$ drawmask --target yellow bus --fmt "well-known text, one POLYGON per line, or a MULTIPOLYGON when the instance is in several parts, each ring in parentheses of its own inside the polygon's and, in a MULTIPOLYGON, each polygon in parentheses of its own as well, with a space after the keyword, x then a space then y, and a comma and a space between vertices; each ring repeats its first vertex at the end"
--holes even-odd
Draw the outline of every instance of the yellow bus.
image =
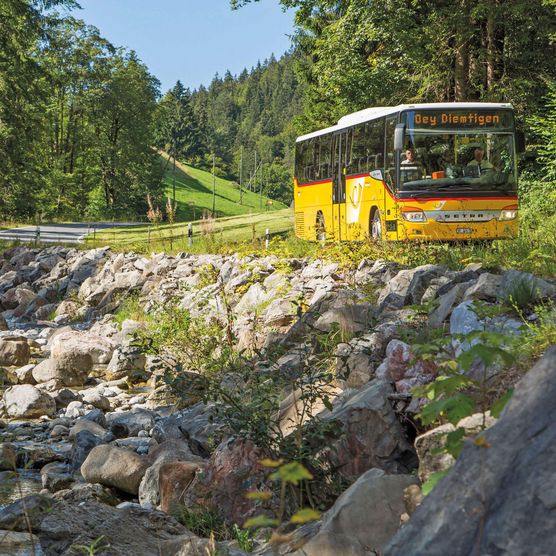
POLYGON ((360 240, 368 237, 385 240, 462 240, 512 238, 518 233, 517 152, 523 151, 523 135, 515 131, 513 107, 509 104, 493 103, 430 103, 366 109, 341 118, 337 125, 299 137, 296 142, 294 189, 295 229, 297 237, 312 240, 360 240))

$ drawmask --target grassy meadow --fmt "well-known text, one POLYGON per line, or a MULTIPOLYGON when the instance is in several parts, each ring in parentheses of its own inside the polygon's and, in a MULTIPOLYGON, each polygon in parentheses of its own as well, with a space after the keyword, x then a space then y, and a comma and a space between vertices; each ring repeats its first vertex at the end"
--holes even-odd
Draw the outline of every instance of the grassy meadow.
MULTIPOLYGON (((211 173, 177 162, 175 177, 177 210, 176 221, 187 222, 200 220, 204 209, 212 210, 213 200, 213 177, 211 173)), ((215 212, 220 217, 227 217, 258 212, 269 212, 287 208, 282 203, 271 200, 264 196, 261 198, 259 192, 244 191, 241 205, 239 186, 227 180, 216 177, 216 193, 215 212)), ((164 169, 164 175, 163 182, 166 195, 172 198, 174 179, 172 162, 168 160, 166 153, 160 152, 164 169)))

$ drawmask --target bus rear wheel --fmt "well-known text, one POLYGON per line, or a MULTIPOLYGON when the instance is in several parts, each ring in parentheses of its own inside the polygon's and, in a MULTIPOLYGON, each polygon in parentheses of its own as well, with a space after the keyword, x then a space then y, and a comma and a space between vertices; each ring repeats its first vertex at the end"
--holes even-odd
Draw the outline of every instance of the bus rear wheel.
POLYGON ((370 232, 371 238, 377 240, 382 240, 382 227, 379 210, 375 209, 371 215, 370 232))
POLYGON ((324 216, 322 212, 318 212, 316 218, 316 227, 315 225, 316 233, 316 240, 322 242, 326 242, 326 234, 325 221, 324 216))

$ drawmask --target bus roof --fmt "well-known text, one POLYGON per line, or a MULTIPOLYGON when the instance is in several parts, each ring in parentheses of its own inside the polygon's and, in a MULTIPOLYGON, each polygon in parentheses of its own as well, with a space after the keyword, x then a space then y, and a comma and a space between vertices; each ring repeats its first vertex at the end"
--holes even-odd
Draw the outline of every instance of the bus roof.
POLYGON ((512 105, 508 103, 453 102, 451 103, 433 103, 411 104, 404 104, 393 107, 378 107, 368 108, 345 116, 340 119, 336 125, 323 129, 298 137, 296 142, 302 141, 344 129, 348 128, 357 124, 369 121, 400 112, 404 110, 417 109, 471 109, 475 108, 496 109, 513 109, 512 105))

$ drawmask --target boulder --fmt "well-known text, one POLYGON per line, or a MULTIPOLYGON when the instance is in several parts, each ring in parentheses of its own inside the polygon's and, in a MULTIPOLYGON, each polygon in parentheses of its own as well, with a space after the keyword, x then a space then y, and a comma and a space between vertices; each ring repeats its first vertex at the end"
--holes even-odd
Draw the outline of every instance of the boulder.
POLYGON ((162 466, 167 463, 178 462, 198 462, 203 461, 198 457, 193 455, 185 442, 174 440, 170 440, 158 445, 149 452, 149 459, 153 463, 146 471, 140 484, 139 489, 138 496, 140 504, 144 505, 148 504, 152 507, 159 507, 160 503, 160 471, 162 466))
POLYGON ((78 472, 91 451, 102 442, 100 437, 87 430, 81 430, 75 434, 71 450, 69 456, 69 462, 72 473, 78 472))
POLYGON ((397 307, 401 307, 407 304, 417 304, 421 302, 421 298, 432 280, 444 274, 446 269, 440 266, 430 264, 421 266, 411 269, 401 270, 390 280, 385 288, 381 291, 377 301, 379 305, 384 306, 388 304, 392 304, 397 307))
POLYGON ((63 357, 66 353, 74 354, 89 355, 92 365, 103 364, 107 364, 111 358, 115 348, 114 342, 108 338, 88 332, 80 332, 65 328, 64 331, 57 334, 50 340, 49 345, 52 358, 57 359, 63 357))
POLYGON ((224 518, 237 523, 243 523, 247 518, 252 517, 258 512, 258 507, 253 501, 246 498, 244 493, 248 490, 262 488, 265 483, 266 471, 259 461, 263 458, 262 452, 249 441, 241 439, 232 439, 220 444, 207 463, 203 473, 197 473, 190 486, 183 494, 183 503, 188 507, 196 507, 215 512, 224 518))
POLYGON ((395 382, 396 391, 409 394, 415 386, 427 384, 435 379, 439 371, 439 367, 434 359, 422 360, 415 361, 410 345, 395 339, 390 341, 386 349, 386 358, 376 370, 376 377, 380 379, 395 382))
POLYGON ((59 500, 63 500, 71 504, 77 503, 78 504, 85 502, 95 501, 112 506, 117 506, 122 501, 118 496, 118 491, 103 486, 99 484, 81 483, 74 483, 70 489, 64 489, 53 494, 53 498, 59 500))
POLYGON ((81 472, 86 482, 97 483, 107 486, 112 487, 137 496, 140 483, 150 463, 148 459, 128 450, 108 445, 101 445, 92 449, 81 467, 81 472))
POLYGON ((81 392, 81 397, 82 401, 86 404, 91 405, 96 408, 104 411, 108 411, 111 409, 111 405, 109 399, 103 395, 96 389, 90 389, 81 392))
POLYGON ((148 410, 140 408, 135 408, 129 411, 107 414, 107 423, 111 431, 115 438, 124 438, 137 436, 140 431, 148 431, 154 426, 154 416, 152 412, 148 410))
POLYGON ((374 372, 380 361, 384 350, 383 346, 384 342, 381 334, 375 332, 355 339, 347 343, 342 343, 338 344, 335 354, 336 362, 336 375, 341 378, 342 384, 349 388, 358 388, 367 383, 370 379, 374 377, 374 372))
POLYGON ((424 554, 431 556, 451 554, 510 554, 514 556, 527 556, 532 554, 554 554, 554 524, 556 520, 556 490, 553 478, 556 473, 556 405, 554 401, 556 397, 556 346, 552 346, 516 386, 514 394, 497 422, 482 434, 483 442, 467 442, 453 469, 424 500, 406 525, 397 533, 384 550, 385 556, 424 554))
POLYGON ((53 416, 56 412, 56 405, 54 399, 48 394, 39 390, 34 386, 26 384, 13 386, 5 391, 4 396, 6 411, 9 417, 16 418, 37 418, 43 416, 53 416))
POLYGON ((524 296, 526 302, 532 302, 551 297, 556 294, 556 286, 546 281, 531 274, 511 269, 506 271, 502 274, 496 296, 500 301, 507 302, 512 300, 519 303, 519 298, 524 296))
POLYGON ((14 471, 16 468, 17 458, 17 454, 16 449, 14 445, 10 443, 0 443, 0 471, 14 471))
POLYGON ((46 513, 51 510, 53 503, 49 497, 42 495, 30 495, 22 498, 0 509, 0 529, 13 531, 28 532, 30 528, 32 532, 37 532, 41 522, 46 513))
POLYGON ((335 437, 328 440, 324 449, 333 467, 337 469, 339 474, 348 480, 355 480, 366 471, 374 467, 382 469, 389 473, 407 473, 416 468, 417 462, 415 454, 388 399, 393 392, 392 387, 386 382, 374 379, 357 392, 346 392, 344 396, 336 401, 332 412, 322 412, 321 418, 336 425, 335 437))
POLYGON ((467 289, 464 294, 464 300, 476 300, 493 301, 496 299, 498 290, 501 283, 501 276, 489 273, 482 273, 476 283, 467 289))
POLYGON ((177 461, 164 463, 159 467, 159 473, 160 509, 168 513, 185 503, 184 497, 185 493, 192 483, 198 470, 202 468, 200 464, 195 462, 190 462, 177 461))
POLYGON ((178 440, 187 442, 192 452, 197 455, 204 457, 208 457, 212 451, 213 441, 220 442, 225 433, 225 424, 216 416, 212 406, 200 402, 188 408, 180 411, 168 417, 157 420, 152 431, 152 437, 159 443, 169 440, 178 440))
POLYGON ((21 366, 28 364, 30 356, 30 349, 26 339, 21 337, 5 337, 0 339, 0 365, 9 366, 21 366))
POLYGON ((41 545, 45 553, 51 555, 72 555, 80 553, 73 547, 80 546, 88 547, 94 545, 98 546, 95 553, 113 556, 160 556, 164 554, 170 556, 169 552, 161 552, 161 544, 185 535, 189 532, 173 518, 161 512, 143 510, 137 505, 130 505, 121 509, 92 500, 88 500, 84 503, 71 502, 64 500, 54 500, 50 511, 42 518, 38 533, 41 545))
POLYGON ((33 364, 29 364, 18 368, 13 372, 16 376, 19 384, 30 384, 34 385, 37 383, 33 377, 32 373, 34 369, 35 365, 33 364))
POLYGON ((42 486, 50 492, 56 492, 60 490, 67 489, 74 481, 73 477, 70 472, 69 466, 64 463, 50 463, 43 467, 40 471, 42 486))
POLYGON ((139 349, 129 346, 119 346, 114 352, 107 368, 106 375, 106 379, 110 381, 117 380, 123 378, 128 378, 133 382, 143 382, 147 380, 148 376, 145 371, 146 357, 139 349))
POLYGON ((406 511, 404 501, 404 491, 408 486, 416 483, 416 479, 408 475, 387 475, 380 469, 371 469, 365 473, 338 498, 331 509, 324 515, 319 532, 299 550, 292 553, 298 556, 337 556, 341 554, 348 556, 366 556, 372 553, 379 554, 383 547, 398 530, 401 516, 406 511))
POLYGON ((83 385, 92 369, 92 360, 89 354, 77 352, 66 352, 55 359, 48 359, 41 362, 33 369, 33 377, 37 383, 45 383, 54 380, 58 381, 65 386, 79 386, 83 385))
POLYGON ((314 328, 319 331, 327 333, 332 331, 335 326, 345 335, 352 336, 359 333, 367 331, 371 328, 374 321, 375 311, 375 307, 370 304, 353 304, 340 307, 331 308, 320 316, 314 324, 314 328))
POLYGON ((96 436, 100 438, 104 436, 107 432, 102 426, 95 422, 83 417, 78 419, 73 427, 69 431, 69 439, 71 440, 76 437, 77 434, 85 430, 96 436))

